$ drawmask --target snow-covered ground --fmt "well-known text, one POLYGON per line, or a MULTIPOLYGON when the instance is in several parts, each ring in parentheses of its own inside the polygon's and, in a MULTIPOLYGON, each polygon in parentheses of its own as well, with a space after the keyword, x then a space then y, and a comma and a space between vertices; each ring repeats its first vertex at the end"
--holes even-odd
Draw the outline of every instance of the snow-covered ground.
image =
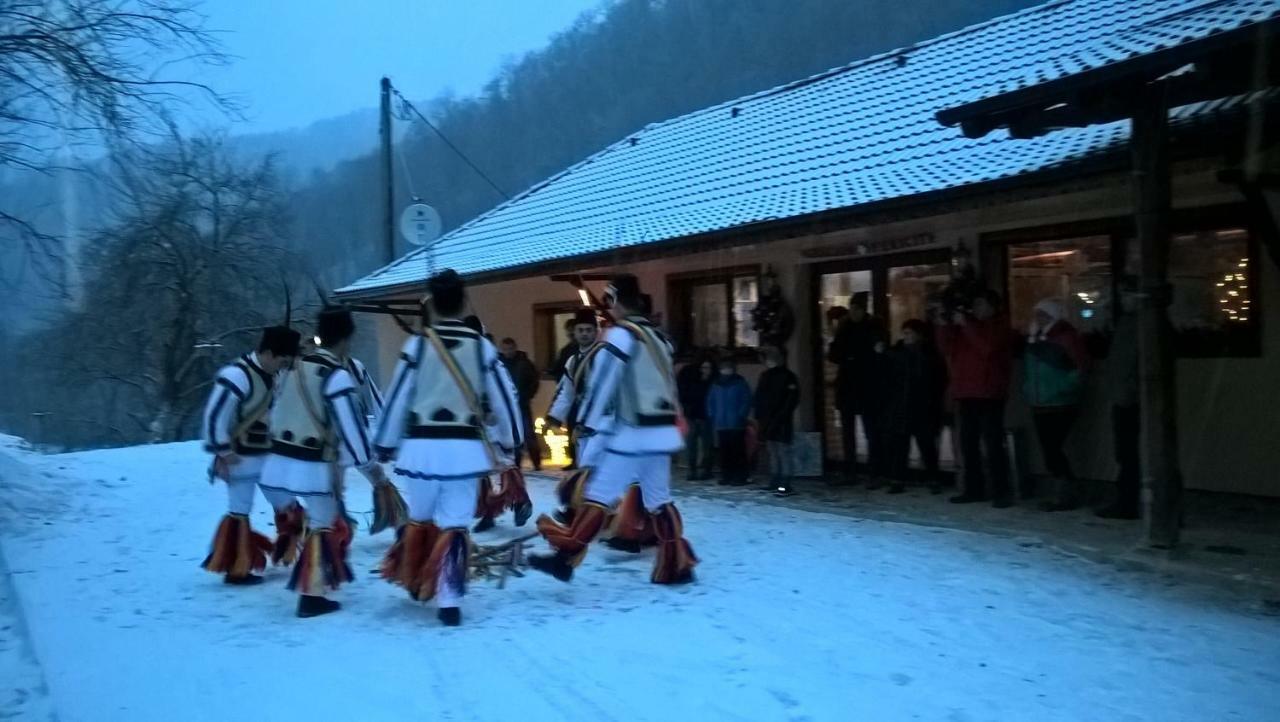
MULTIPOLYGON (((51 704, 59 720, 396 719, 491 720, 1280 720, 1280 622, 1216 602, 1211 594, 1059 554, 1025 540, 779 509, 761 503, 684 499, 687 533, 702 558, 697 585, 672 589, 647 584, 650 560, 595 548, 572 585, 537 576, 511 580, 506 589, 478 582, 465 602, 463 628, 442 629, 433 611, 369 574, 391 537, 358 535, 352 563, 361 579, 343 591, 344 611, 320 619, 296 620, 284 570, 269 571, 268 585, 232 589, 198 568, 224 503, 222 489, 205 483, 205 459, 194 443, 39 457, 14 447, 0 449, 0 542, 20 608, 0 595, 0 694, 20 695, 25 704, 0 699, 0 717, 42 718, 51 704)), ((347 496, 353 512, 368 509, 368 488, 353 474, 347 496)), ((551 480, 530 479, 539 509, 551 507, 551 480)), ((270 533, 270 512, 260 498, 254 525, 270 533)), ((514 533, 508 518, 487 540, 514 533)))

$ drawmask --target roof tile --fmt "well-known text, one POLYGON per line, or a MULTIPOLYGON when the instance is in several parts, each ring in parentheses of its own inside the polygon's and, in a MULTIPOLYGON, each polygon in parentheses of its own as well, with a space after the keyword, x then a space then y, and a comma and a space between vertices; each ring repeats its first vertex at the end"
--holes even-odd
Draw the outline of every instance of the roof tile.
MULTIPOLYGON (((1016 88, 1058 78, 1246 24, 1280 16, 1280 0, 1057 0, 927 41, 644 128, 443 236, 433 249, 435 268, 451 267, 464 274, 505 269, 731 228, 764 220, 785 218, 1020 175, 1114 149, 1128 137, 1127 123, 1064 130, 1037 139, 1013 141, 1003 130, 972 140, 936 123, 934 112, 1016 88)), ((344 294, 367 295, 423 280, 426 256, 421 249, 339 291, 344 294)), ((1183 120, 1224 106, 1218 102, 1175 110, 1174 118, 1183 120)))

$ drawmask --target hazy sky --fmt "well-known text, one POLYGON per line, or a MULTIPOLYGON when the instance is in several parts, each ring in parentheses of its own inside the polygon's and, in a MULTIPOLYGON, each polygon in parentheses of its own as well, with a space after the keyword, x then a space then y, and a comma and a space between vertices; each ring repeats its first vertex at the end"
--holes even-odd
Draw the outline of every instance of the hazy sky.
POLYGON ((249 121, 237 128, 237 132, 269 131, 305 125, 309 122, 377 105, 379 77, 386 74, 408 98, 428 100, 447 88, 464 95, 480 89, 506 59, 544 46, 553 34, 568 27, 583 11, 598 6, 602 0, 294 0, 208 0, 201 8, 209 17, 209 28, 226 31, 220 36, 230 54, 237 57, 232 67, 209 75, 208 80, 225 92, 237 93, 249 106, 249 121))

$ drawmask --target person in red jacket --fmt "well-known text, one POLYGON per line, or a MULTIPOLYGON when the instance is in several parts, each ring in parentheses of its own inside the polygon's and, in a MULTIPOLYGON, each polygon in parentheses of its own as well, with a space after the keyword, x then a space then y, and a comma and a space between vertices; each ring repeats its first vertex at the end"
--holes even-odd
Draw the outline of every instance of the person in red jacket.
POLYGON ((964 492, 950 499, 952 503, 968 503, 992 500, 994 507, 1003 508, 1013 505, 1005 447, 1004 415, 1011 375, 1013 335, 1006 317, 1000 310, 1000 295, 987 289, 974 299, 971 310, 952 312, 949 323, 938 327, 938 342, 948 366, 952 397, 955 401, 964 463, 964 492), (984 472, 984 451, 991 482, 989 495, 984 472))

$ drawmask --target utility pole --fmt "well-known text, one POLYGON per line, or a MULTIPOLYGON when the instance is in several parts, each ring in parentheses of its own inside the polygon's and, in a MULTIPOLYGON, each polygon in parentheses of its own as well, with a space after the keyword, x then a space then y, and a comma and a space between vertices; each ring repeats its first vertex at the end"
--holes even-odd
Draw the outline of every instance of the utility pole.
POLYGON ((384 208, 384 262, 390 264, 396 260, 395 249, 395 227, 392 149, 391 84, 388 77, 382 77, 380 85, 381 96, 380 113, 381 165, 384 208))
POLYGON ((1140 106, 1132 118, 1131 146, 1132 150, 1136 227, 1140 252, 1141 306, 1139 315, 1141 427, 1143 486, 1143 517, 1147 545, 1157 548, 1173 548, 1180 537, 1182 482, 1179 460, 1176 391, 1176 366, 1167 311, 1173 297, 1168 280, 1171 201, 1168 137, 1168 108, 1165 85, 1158 81, 1145 86, 1140 106))

